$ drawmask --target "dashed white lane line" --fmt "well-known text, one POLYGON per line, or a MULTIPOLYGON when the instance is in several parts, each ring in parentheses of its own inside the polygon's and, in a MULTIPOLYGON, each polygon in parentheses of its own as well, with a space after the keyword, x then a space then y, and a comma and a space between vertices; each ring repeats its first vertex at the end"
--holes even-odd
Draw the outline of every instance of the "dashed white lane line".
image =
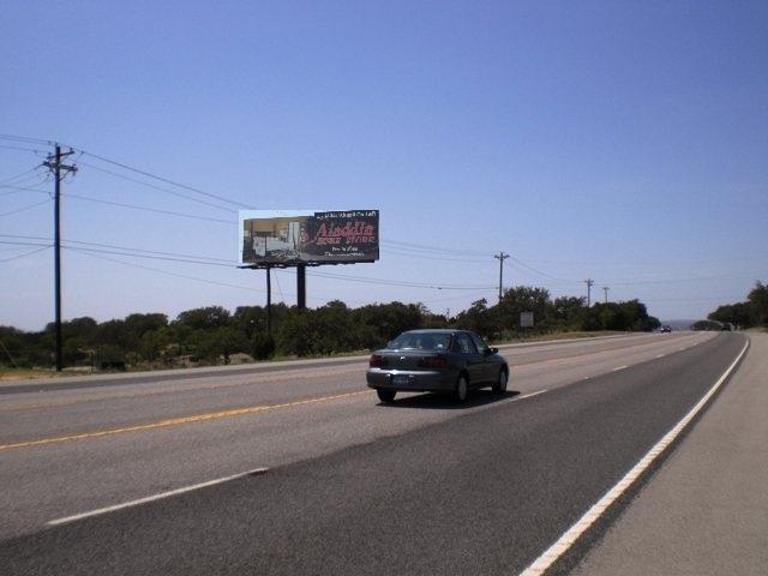
POLYGON ((662 454, 696 416, 731 374, 748 349, 750 344, 749 339, 737 357, 718 380, 698 403, 615 485, 551 546, 520 574, 520 576, 540 576, 560 558, 602 515, 651 465, 658 456, 662 454))
POLYGON ((267 468, 259 468, 229 476, 169 491, 160 493, 147 497, 107 507, 54 520, 48 522, 47 526, 56 526, 70 523, 87 518, 112 512, 127 508, 132 507, 186 493, 249 476, 265 474, 268 470, 267 468))
POLYGON ((656 359, 658 359, 662 358, 666 356, 666 354, 662 353, 663 354, 658 354, 656 357, 656 359))
POLYGON ((612 372, 615 372, 623 370, 629 367, 627 365, 623 365, 618 367, 617 367, 612 370, 612 372))

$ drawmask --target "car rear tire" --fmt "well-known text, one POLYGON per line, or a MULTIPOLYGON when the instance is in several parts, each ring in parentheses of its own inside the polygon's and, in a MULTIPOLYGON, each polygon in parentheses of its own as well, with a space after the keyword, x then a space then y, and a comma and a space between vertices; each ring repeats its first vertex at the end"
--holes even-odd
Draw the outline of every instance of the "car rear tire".
POLYGON ((493 393, 500 395, 505 394, 507 389, 508 377, 508 372, 503 368, 500 369, 497 381, 493 384, 492 389, 493 393))
POLYGON ((379 399, 383 402, 388 403, 394 401, 396 395, 396 391, 387 389, 377 389, 376 391, 379 399))
POLYGON ((468 384, 467 377, 463 374, 459 376, 454 393, 455 400, 461 403, 466 402, 468 395, 468 384))

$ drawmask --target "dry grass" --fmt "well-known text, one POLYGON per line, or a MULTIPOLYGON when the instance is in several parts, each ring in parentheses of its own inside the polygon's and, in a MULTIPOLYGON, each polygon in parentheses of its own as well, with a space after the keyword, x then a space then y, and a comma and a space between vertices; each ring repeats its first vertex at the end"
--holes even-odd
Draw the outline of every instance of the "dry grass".
POLYGON ((37 369, 15 368, 0 368, 0 380, 34 379, 38 378, 55 377, 56 375, 55 371, 50 369, 37 369))

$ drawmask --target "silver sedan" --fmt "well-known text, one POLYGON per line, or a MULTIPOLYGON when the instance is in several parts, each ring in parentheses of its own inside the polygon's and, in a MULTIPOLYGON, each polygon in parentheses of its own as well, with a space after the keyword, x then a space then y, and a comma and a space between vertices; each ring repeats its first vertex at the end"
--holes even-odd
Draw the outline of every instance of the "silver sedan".
POLYGON ((489 347, 480 336, 470 331, 445 329, 441 330, 425 329, 404 332, 388 344, 386 348, 374 352, 370 358, 367 379, 368 386, 376 390, 380 401, 393 402, 397 391, 451 392, 456 399, 462 402, 466 400, 469 390, 490 386, 496 394, 506 393, 509 371, 508 363, 498 353, 498 349, 489 347))

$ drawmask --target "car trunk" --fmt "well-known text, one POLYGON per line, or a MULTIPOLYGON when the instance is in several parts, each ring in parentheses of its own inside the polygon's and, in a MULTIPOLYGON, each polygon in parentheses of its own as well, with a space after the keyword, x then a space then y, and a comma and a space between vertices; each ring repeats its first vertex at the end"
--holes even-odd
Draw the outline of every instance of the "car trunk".
POLYGON ((385 370, 394 370, 413 371, 430 370, 431 368, 424 367, 421 363, 426 358, 433 358, 439 355, 436 352, 408 350, 406 351, 389 351, 381 354, 382 360, 381 368, 385 370))

